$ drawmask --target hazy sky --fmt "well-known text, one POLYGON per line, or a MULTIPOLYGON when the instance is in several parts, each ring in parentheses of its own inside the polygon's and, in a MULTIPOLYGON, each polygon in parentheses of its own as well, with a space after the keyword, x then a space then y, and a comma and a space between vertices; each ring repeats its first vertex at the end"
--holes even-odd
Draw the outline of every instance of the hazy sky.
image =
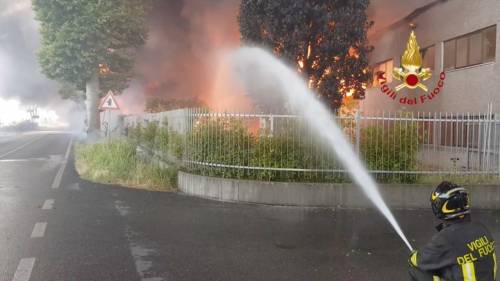
POLYGON ((64 119, 75 119, 68 114, 74 110, 74 103, 67 101, 62 101, 57 94, 57 84, 44 76, 40 71, 37 61, 36 53, 39 46, 38 26, 31 8, 31 0, 0 0, 0 123, 6 124, 27 119, 26 106, 36 105, 40 107, 41 122, 46 118, 55 119, 54 111, 64 119))
POLYGON ((36 58, 36 52, 39 46, 39 36, 37 30, 37 24, 33 17, 33 13, 31 9, 30 0, 0 0, 0 97, 8 98, 14 97, 20 99, 24 103, 34 103, 42 105, 48 104, 59 100, 55 93, 57 89, 56 84, 46 78, 41 74, 36 58))

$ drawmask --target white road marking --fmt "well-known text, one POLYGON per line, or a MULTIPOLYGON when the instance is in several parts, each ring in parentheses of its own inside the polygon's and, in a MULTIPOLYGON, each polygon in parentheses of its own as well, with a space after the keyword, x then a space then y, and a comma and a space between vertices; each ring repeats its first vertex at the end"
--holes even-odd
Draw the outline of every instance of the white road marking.
POLYGON ((0 154, 0 158, 2 158, 20 150, 29 145, 39 140, 45 136, 40 136, 42 137, 35 138, 28 142, 12 150, 1 155, 0 154))
POLYGON ((42 210, 48 210, 53 209, 55 200, 53 199, 46 199, 42 207, 42 210))
POLYGON ((65 161, 67 161, 68 160, 72 145, 73 141, 73 137, 71 137, 70 141, 65 154, 65 161))
POLYGON ((72 145, 73 141, 73 137, 71 137, 71 138, 66 151, 64 160, 54 179, 51 187, 52 189, 56 189, 60 187, 61 182, 65 169, 67 165, 68 160, 72 145))
POLYGON ((35 263, 36 259, 32 257, 33 258, 25 258, 21 259, 15 273, 13 278, 12 281, 29 281, 31 276, 31 273, 35 263))
POLYGON ((33 229, 31 236, 31 238, 40 238, 44 237, 45 232, 47 225, 47 223, 45 222, 39 222, 37 223, 36 223, 33 229))
POLYGON ((23 159, 1 159, 0 162, 26 162, 43 161, 50 161, 50 159, 44 158, 27 158, 23 159))

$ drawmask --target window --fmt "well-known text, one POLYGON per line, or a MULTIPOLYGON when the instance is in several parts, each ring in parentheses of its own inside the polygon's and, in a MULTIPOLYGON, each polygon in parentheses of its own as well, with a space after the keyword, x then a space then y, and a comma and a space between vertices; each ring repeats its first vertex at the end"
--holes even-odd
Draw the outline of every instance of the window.
POLYGON ((425 68, 429 68, 432 70, 434 69, 435 55, 435 48, 433 44, 432 46, 430 46, 421 50, 422 60, 422 67, 425 68))
POLYGON ((451 41, 446 41, 444 44, 444 69, 451 69, 455 68, 456 42, 456 40, 449 40, 451 41))
POLYGON ((485 61, 492 61, 495 59, 496 43, 496 26, 494 26, 484 30, 483 35, 483 57, 485 61))
POLYGON ((373 67, 373 86, 379 86, 380 84, 377 78, 378 78, 377 74, 380 72, 384 72, 387 80, 386 79, 387 84, 392 82, 392 73, 394 64, 392 59, 379 63, 377 64, 373 67))
POLYGON ((444 70, 455 69, 474 65, 494 61, 495 57, 496 41, 496 25, 459 37, 444 42, 444 70))

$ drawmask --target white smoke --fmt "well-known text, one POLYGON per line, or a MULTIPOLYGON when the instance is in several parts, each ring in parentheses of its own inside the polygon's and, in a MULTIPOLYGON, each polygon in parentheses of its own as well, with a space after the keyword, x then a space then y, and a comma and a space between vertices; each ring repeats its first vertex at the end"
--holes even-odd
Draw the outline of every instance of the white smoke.
POLYGON ((19 105, 0 112, 0 120, 4 119, 4 124, 23 121, 27 119, 26 106, 39 106, 39 113, 44 117, 39 121, 46 124, 52 121, 53 125, 64 124, 79 126, 84 122, 79 113, 75 117, 74 110, 77 105, 69 101, 62 101, 58 94, 58 84, 50 80, 43 75, 37 61, 36 53, 40 46, 39 24, 35 19, 30 0, 0 0, 0 108, 5 108, 12 104, 19 105))

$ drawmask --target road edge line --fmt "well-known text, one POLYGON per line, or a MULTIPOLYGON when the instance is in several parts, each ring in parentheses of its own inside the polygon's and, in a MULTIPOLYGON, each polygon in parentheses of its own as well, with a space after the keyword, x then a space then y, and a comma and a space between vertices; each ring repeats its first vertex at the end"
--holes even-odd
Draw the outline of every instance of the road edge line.
POLYGON ((63 174, 67 165, 67 164, 69 157, 70 152, 72 147, 73 141, 73 137, 71 137, 70 141, 67 148, 65 155, 64 160, 55 177, 51 186, 52 189, 58 189, 60 186, 63 174))

